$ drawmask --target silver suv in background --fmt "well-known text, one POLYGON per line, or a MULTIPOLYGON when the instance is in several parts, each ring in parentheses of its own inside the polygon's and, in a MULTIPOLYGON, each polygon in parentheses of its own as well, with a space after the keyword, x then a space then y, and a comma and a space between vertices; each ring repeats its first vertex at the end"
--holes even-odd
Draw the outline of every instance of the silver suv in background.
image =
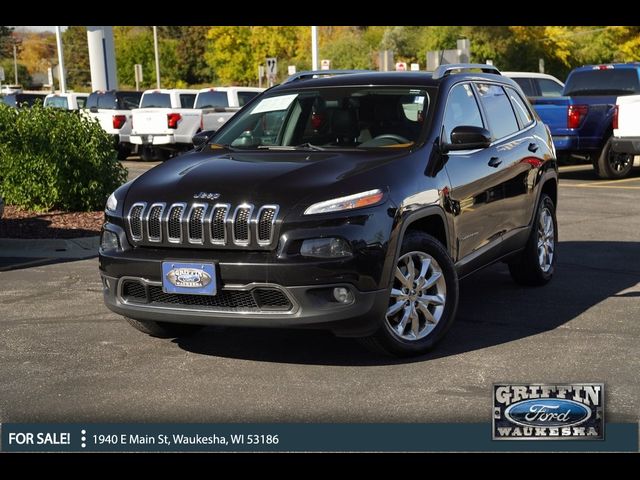
POLYGON ((502 72, 503 75, 512 79, 519 85, 524 93, 528 98, 541 97, 557 97, 561 96, 564 88, 564 83, 552 75, 542 73, 530 72, 502 72))

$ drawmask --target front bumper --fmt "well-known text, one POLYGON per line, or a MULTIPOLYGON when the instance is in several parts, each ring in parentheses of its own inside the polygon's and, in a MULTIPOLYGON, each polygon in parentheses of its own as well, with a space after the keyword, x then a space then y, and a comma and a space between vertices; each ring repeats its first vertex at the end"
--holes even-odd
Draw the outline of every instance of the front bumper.
POLYGON ((101 272, 105 304, 111 310, 121 315, 140 320, 162 321, 187 324, 254 327, 307 328, 330 329, 338 336, 364 336, 372 334, 377 328, 387 307, 389 298, 387 290, 361 292, 351 285, 344 284, 294 286, 285 287, 274 284, 255 283, 244 285, 226 285, 221 291, 250 292, 257 289, 279 291, 287 297, 291 306, 281 311, 246 307, 210 306, 170 303, 161 299, 153 302, 151 295, 141 302, 123 294, 123 283, 128 282, 138 282, 148 289, 161 289, 161 282, 138 277, 110 277, 101 272), (346 287, 353 294, 353 300, 347 303, 339 303, 331 298, 331 292, 334 287, 346 287))

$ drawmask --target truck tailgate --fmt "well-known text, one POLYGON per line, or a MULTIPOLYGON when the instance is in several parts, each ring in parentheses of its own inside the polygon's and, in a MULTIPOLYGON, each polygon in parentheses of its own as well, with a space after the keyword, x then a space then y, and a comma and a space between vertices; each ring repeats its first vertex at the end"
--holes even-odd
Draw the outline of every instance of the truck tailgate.
POLYGON ((174 110, 169 109, 136 109, 132 111, 133 123, 133 134, 167 134, 174 132, 168 128, 167 115, 174 110))
POLYGON ((614 129, 614 137, 640 137, 640 95, 630 95, 626 96, 618 97, 616 104, 618 105, 618 129, 614 129))
POLYGON ((541 119, 550 128, 552 135, 557 134, 559 130, 567 129, 567 113, 568 107, 571 102, 570 97, 532 97, 530 100, 541 119))

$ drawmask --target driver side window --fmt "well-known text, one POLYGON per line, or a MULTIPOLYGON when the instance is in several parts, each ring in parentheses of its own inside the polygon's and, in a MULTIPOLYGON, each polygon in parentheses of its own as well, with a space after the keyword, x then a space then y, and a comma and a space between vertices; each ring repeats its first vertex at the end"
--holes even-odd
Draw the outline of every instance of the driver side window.
POLYGON ((484 127, 479 108, 472 88, 470 84, 458 84, 451 89, 447 103, 443 122, 444 132, 444 141, 451 144, 451 133, 454 128, 461 125, 470 126, 484 127))

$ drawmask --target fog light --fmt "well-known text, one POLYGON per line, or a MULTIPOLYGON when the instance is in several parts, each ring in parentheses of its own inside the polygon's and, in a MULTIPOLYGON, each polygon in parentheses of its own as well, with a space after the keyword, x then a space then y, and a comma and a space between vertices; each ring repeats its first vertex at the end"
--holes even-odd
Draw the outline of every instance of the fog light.
POLYGON ((103 230, 101 240, 101 248, 104 250, 115 250, 120 248, 119 239, 116 233, 107 230, 103 230))
POLYGON ((333 290, 333 295, 336 301, 340 303, 348 303, 352 302, 354 297, 350 290, 344 287, 335 287, 333 290))
POLYGON ((304 256, 324 258, 337 258, 351 256, 352 253, 349 244, 344 240, 340 238, 334 238, 331 237, 327 238, 305 239, 300 249, 300 254, 304 256))

